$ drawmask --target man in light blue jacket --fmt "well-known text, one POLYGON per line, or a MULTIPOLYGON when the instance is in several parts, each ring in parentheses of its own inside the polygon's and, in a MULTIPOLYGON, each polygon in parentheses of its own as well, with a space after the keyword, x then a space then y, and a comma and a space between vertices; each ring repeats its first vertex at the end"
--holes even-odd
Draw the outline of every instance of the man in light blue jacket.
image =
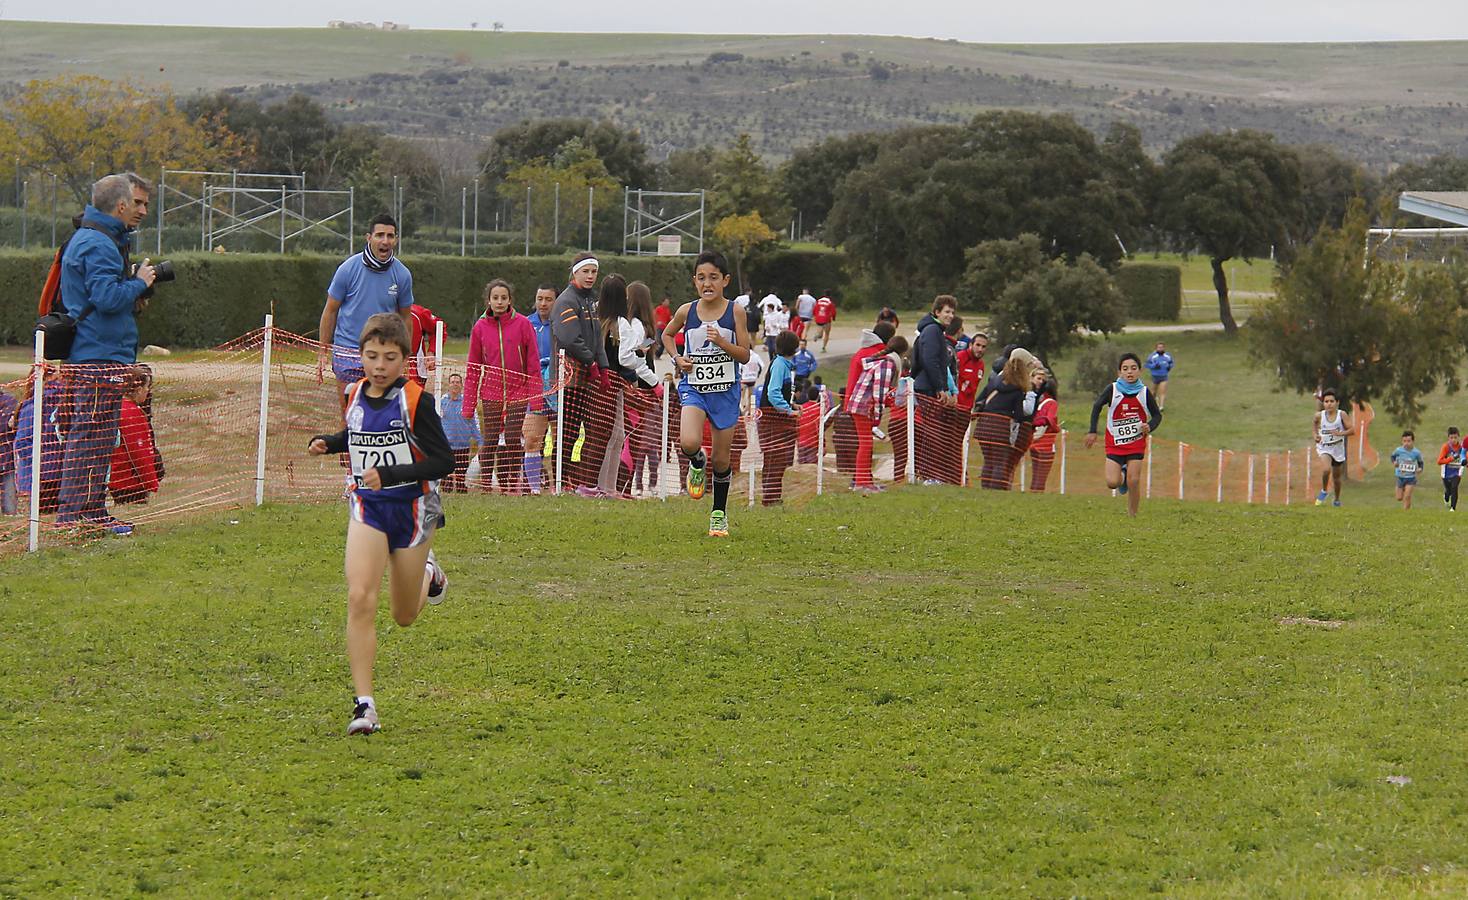
POLYGON ((61 262, 61 300, 68 314, 77 320, 76 333, 65 372, 68 388, 65 410, 67 425, 58 502, 58 524, 80 524, 102 527, 118 535, 131 535, 132 526, 106 513, 105 496, 110 458, 117 440, 123 388, 137 359, 138 332, 134 316, 148 304, 144 294, 153 284, 156 272, 146 259, 133 271, 129 258, 131 236, 147 212, 152 188, 143 178, 129 173, 104 176, 92 186, 92 202, 84 212, 81 226, 68 243, 61 262))

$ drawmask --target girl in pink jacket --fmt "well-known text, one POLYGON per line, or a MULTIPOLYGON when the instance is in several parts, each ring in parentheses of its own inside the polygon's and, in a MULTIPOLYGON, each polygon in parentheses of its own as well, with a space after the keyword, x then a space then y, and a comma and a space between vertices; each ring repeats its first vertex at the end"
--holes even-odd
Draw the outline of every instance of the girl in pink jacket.
POLYGON ((502 279, 495 279, 485 286, 486 311, 476 322, 472 330, 462 407, 464 418, 471 418, 478 406, 482 438, 479 455, 483 483, 486 491, 492 490, 495 476, 501 491, 517 494, 525 491, 522 469, 524 453, 522 435, 523 421, 529 401, 542 393, 538 343, 529 319, 513 311, 513 287, 502 279))

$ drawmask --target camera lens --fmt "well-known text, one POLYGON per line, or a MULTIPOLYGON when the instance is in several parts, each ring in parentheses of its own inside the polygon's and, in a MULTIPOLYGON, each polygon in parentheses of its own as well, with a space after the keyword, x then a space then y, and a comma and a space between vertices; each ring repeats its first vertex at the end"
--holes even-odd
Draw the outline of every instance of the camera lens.
POLYGON ((162 260, 154 265, 155 275, 155 283, 171 282, 175 280, 176 275, 172 262, 168 260, 162 260))

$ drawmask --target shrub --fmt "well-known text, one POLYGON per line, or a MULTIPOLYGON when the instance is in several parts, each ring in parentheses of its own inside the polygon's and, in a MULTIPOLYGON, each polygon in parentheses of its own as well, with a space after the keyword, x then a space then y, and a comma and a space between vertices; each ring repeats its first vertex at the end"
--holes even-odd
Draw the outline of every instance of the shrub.
MULTIPOLYGON (((210 347, 260 327, 267 312, 274 312, 276 326, 300 334, 315 335, 329 281, 343 257, 339 255, 173 254, 178 281, 160 286, 150 307, 138 320, 142 342, 174 347, 210 347)), ((482 308, 482 289, 487 280, 502 276, 516 287, 517 308, 529 312, 535 286, 542 282, 565 284, 571 256, 490 258, 432 256, 403 258, 414 274, 414 296, 444 319, 449 336, 466 337, 482 308)), ((36 299, 53 255, 49 252, 0 252, 0 341, 29 344, 35 323, 36 299)), ((648 282, 655 295, 667 289, 676 298, 690 294, 690 260, 684 258, 602 257, 602 271, 648 282)))
POLYGON ((1088 397, 1093 397, 1108 383, 1116 379, 1119 356, 1127 350, 1118 343, 1109 340, 1088 342, 1076 357, 1076 366, 1068 387, 1072 391, 1088 397))
POLYGON ((1180 266, 1152 263, 1125 263, 1116 270, 1113 277, 1118 288, 1126 299, 1129 316, 1134 319, 1176 321, 1180 315, 1182 300, 1182 278, 1180 266))

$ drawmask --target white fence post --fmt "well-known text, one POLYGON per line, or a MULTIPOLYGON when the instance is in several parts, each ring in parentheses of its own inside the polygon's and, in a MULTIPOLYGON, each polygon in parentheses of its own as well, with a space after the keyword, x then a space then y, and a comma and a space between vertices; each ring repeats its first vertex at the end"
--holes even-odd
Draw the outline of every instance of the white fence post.
POLYGON ((1145 470, 1146 481, 1144 495, 1147 499, 1151 499, 1152 494, 1153 461, 1154 455, 1151 451, 1151 441, 1149 436, 1148 441, 1148 451, 1146 459, 1146 472, 1145 470))
POLYGON ((1255 458, 1254 454, 1250 454, 1248 460, 1247 488, 1246 497, 1246 502, 1252 505, 1253 499, 1255 476, 1255 458))
POLYGON ((445 337, 445 323, 440 320, 435 323, 435 330, 434 355, 435 363, 433 385, 433 393, 438 411, 442 416, 443 406, 443 395, 442 391, 443 377, 443 345, 445 337))
POLYGON ((662 400, 661 439, 658 456, 656 496, 661 499, 667 498, 663 485, 663 473, 667 460, 667 449, 669 445, 669 428, 671 391, 675 389, 672 383, 665 383, 662 400))
POLYGON ((1290 505, 1292 492, 1293 459, 1291 450, 1287 450, 1286 455, 1286 464, 1285 505, 1290 505))
POLYGON ((1216 501, 1221 503, 1223 498, 1223 472, 1225 464, 1225 451, 1221 448, 1218 452, 1216 487, 1217 494, 1216 501))
POLYGON ((1185 456, 1186 444, 1180 442, 1178 446, 1178 500, 1184 500, 1184 480, 1185 456))
POLYGON ((908 451, 905 466, 905 476, 908 484, 915 483, 915 459, 916 455, 915 438, 915 423, 914 419, 915 407, 915 393, 912 379, 907 379, 907 395, 906 393, 908 451))
MULTIPOLYGON (((749 474, 748 481, 748 507, 753 508, 756 502, 755 498, 756 472, 755 460, 750 449, 751 444, 748 440, 750 426, 754 424, 754 415, 752 411, 747 419, 741 420, 737 427, 743 427, 746 432, 746 447, 743 460, 748 469, 749 474)), ((761 445, 760 452, 762 458, 764 449, 761 445)))
POLYGON ((554 493, 558 495, 562 492, 562 459, 566 456, 563 452, 565 400, 566 362, 566 350, 560 349, 558 358, 557 415, 556 420, 555 451, 556 455, 555 466, 554 493))
MULTIPOLYGON (((818 397, 818 424, 816 470, 816 495, 820 496, 823 492, 824 455, 825 449, 826 404, 824 392, 819 392, 818 397)), ((896 474, 894 470, 894 482, 896 479, 896 474)))
POLYGON ((270 370, 273 345, 273 314, 267 314, 264 321, 259 418, 257 433, 257 455, 255 485, 255 505, 260 507, 264 503, 266 463, 266 444, 268 425, 270 370))
POLYGON ((1066 492, 1066 464, 1067 432, 1061 429, 1059 437, 1060 443, 1060 470, 1059 493, 1063 496, 1066 492))
POLYGON ((1270 454, 1266 453, 1264 457, 1264 504, 1269 506, 1271 493, 1270 489, 1271 469, 1270 463, 1271 459, 1270 454))
MULTIPOLYGON (((977 421, 971 417, 964 433, 961 449, 961 469, 960 486, 966 486, 968 482, 968 475, 970 459, 970 448, 971 436, 977 421)), ((1022 457, 1020 468, 1020 492, 1025 491, 1023 463, 1022 457)))
POLYGON ((43 402, 44 384, 47 371, 45 356, 45 332, 38 329, 35 333, 33 376, 33 397, 30 500, 28 551, 33 552, 39 550, 39 539, 43 429, 43 402))

